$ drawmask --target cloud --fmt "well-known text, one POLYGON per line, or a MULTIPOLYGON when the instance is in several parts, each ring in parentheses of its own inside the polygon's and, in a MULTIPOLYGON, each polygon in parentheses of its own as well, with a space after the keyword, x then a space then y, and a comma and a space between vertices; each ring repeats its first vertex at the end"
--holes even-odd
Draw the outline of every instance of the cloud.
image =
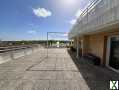
POLYGON ((33 12, 36 16, 45 18, 48 17, 52 15, 52 12, 48 10, 47 10, 44 8, 36 8, 38 9, 33 9, 33 12))
POLYGON ((68 35, 68 33, 63 34, 64 37, 67 37, 68 35))
POLYGON ((30 30, 26 33, 31 34, 36 34, 36 31, 32 30, 30 30))
POLYGON ((77 18, 81 15, 82 11, 80 9, 76 12, 75 17, 77 18))
POLYGON ((76 12, 75 17, 75 18, 71 20, 70 19, 70 24, 73 25, 75 24, 77 20, 80 16, 82 12, 80 9, 76 12))
POLYGON ((76 23, 76 19, 72 19, 70 22, 70 24, 74 25, 76 23))

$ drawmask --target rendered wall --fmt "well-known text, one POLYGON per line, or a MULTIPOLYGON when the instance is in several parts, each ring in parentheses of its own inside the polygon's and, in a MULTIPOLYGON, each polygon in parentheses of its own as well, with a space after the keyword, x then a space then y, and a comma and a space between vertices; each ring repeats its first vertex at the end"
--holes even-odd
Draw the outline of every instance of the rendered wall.
POLYGON ((104 47, 105 49, 104 44, 105 46, 104 42, 105 44, 104 40, 104 36, 99 34, 100 35, 96 34, 98 35, 93 35, 89 36, 89 45, 88 43, 89 47, 89 52, 101 58, 101 64, 103 64, 103 63, 104 55, 103 57, 104 53, 104 47))
MULTIPOLYGON (((81 18, 78 23, 74 24, 74 25, 69 34, 69 38, 71 38, 75 37, 80 34, 80 35, 85 34, 87 34, 93 32, 100 32, 100 29, 102 29, 105 27, 109 27, 110 25, 114 25, 119 23, 119 0, 93 0, 96 1, 101 1, 96 4, 94 4, 94 2, 93 3, 94 5, 93 6, 91 9, 92 4, 90 7, 87 7, 87 11, 86 9, 85 14, 81 14, 82 16, 78 18, 81 18)), ((104 29, 104 30, 108 31, 108 29, 104 29)))
POLYGON ((116 36, 119 35, 119 29, 117 28, 115 29, 109 30, 108 32, 104 32, 93 34, 86 36, 82 37, 83 43, 83 53, 91 53, 101 58, 101 64, 104 65, 106 64, 106 60, 107 50, 107 45, 108 43, 107 42, 108 38, 112 36, 116 36))

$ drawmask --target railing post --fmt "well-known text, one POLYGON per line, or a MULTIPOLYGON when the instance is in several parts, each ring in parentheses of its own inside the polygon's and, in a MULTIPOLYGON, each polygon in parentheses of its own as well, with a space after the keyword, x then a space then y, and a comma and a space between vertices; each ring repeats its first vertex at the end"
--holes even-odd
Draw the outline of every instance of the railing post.
POLYGON ((48 35, 49 33, 47 31, 47 59, 48 57, 48 35))

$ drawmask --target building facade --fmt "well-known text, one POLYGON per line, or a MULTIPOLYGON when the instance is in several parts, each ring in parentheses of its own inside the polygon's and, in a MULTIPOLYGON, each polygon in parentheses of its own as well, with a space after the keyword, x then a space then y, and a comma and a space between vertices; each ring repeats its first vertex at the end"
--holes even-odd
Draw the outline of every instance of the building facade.
POLYGON ((76 24, 74 25, 69 33, 69 39, 75 40, 74 41, 74 47, 77 48, 77 58, 78 56, 79 48, 83 49, 82 50, 82 55, 85 55, 86 53, 90 53, 96 56, 100 57, 101 61, 101 65, 107 66, 108 67, 112 69, 117 72, 119 72, 119 0, 96 0, 93 2, 88 6, 77 20, 76 24))

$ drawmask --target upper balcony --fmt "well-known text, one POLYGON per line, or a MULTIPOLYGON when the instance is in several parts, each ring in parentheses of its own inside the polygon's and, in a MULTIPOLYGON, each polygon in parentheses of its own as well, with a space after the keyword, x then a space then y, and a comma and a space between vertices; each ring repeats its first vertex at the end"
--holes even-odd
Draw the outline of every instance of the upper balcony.
POLYGON ((72 38, 78 36, 76 35, 81 35, 93 32, 97 32, 97 31, 99 32, 103 30, 103 28, 111 26, 119 23, 119 0, 96 0, 93 2, 85 9, 77 20, 76 24, 74 25, 72 29, 69 33, 69 38, 72 38))

